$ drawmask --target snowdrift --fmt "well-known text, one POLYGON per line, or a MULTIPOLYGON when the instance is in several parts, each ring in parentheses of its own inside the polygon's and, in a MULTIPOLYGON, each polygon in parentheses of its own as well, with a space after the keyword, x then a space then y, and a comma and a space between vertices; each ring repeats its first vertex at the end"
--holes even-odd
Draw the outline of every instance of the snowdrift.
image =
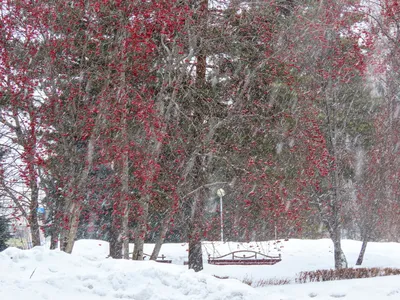
MULTIPOLYGON (((330 300, 338 298, 348 300, 362 300, 400 299, 400 276, 394 276, 315 283, 272 286, 253 288, 239 281, 246 278, 255 282, 260 279, 281 278, 293 279, 301 271, 333 268, 333 248, 330 240, 292 240, 287 241, 254 243, 233 243, 205 242, 203 246, 204 260, 207 261, 207 254, 217 255, 240 249, 250 249, 273 255, 277 253, 282 253, 282 262, 272 266, 215 266, 205 263, 203 272, 195 273, 182 264, 187 258, 187 244, 165 244, 160 252, 172 260, 173 264, 164 264, 148 261, 138 262, 106 258, 108 254, 108 242, 92 240, 77 241, 72 256, 57 250, 52 251, 42 247, 37 247, 30 250, 22 250, 10 248, 0 253, 0 300, 96 300, 100 299, 171 300, 303 300, 307 299, 330 300), (241 279, 218 279, 212 275, 225 276, 241 279)), ((400 267, 400 243, 370 243, 367 248, 364 267, 400 267)), ((349 262, 349 266, 354 266, 362 242, 343 240, 343 248, 349 262)), ((150 253, 154 245, 145 244, 145 252, 150 253)))
POLYGON ((175 265, 166 265, 153 262, 141 262, 96 258, 90 255, 86 257, 48 250, 43 247, 37 247, 27 251, 11 248, 0 253, 0 300, 14 300, 25 299, 36 300, 43 299, 74 300, 83 299, 87 300, 98 299, 170 300, 191 299, 212 299, 219 300, 260 299, 255 290, 250 287, 235 280, 220 280, 208 274, 196 273, 175 265))

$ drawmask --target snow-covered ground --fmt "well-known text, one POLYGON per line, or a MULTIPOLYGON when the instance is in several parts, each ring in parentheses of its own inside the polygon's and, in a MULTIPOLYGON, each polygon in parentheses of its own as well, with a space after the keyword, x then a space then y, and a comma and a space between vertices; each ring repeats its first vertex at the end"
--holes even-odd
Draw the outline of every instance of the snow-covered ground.
MULTIPOLYGON (((265 299, 272 300, 333 299, 338 298, 356 300, 400 299, 400 276, 394 276, 364 279, 336 281, 320 283, 294 284, 254 288, 242 283, 238 279, 252 280, 255 284, 259 279, 284 278, 292 280, 301 271, 333 268, 333 251, 331 240, 294 240, 244 244, 235 243, 205 242, 203 246, 204 254, 218 255, 240 249, 250 249, 273 255, 281 253, 283 261, 273 266, 217 266, 205 264, 204 272, 196 273, 189 270, 182 264, 187 258, 187 244, 165 244, 160 253, 173 260, 172 265, 146 261, 140 262, 135 261, 115 260, 106 257, 108 253, 108 243, 96 240, 82 240, 77 242, 72 255, 39 247, 29 250, 21 250, 10 248, 0 253, 0 300, 37 300, 48 299, 67 300, 124 299, 147 300, 176 300, 191 299, 214 300, 265 299), (233 279, 219 279, 211 275, 228 276, 233 279)), ((400 243, 369 243, 363 266, 370 267, 400 267, 400 243)), ((343 245, 350 266, 354 266, 361 243, 356 241, 344 240, 343 245)), ((153 245, 149 244, 145 245, 145 253, 151 253, 153 245)))

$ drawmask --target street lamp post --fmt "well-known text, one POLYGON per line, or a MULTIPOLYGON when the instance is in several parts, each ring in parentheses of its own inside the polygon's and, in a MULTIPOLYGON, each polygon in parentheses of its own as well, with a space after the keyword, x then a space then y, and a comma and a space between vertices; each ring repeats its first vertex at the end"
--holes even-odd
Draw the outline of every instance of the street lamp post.
POLYGON ((225 241, 224 240, 223 235, 223 207, 222 198, 225 194, 225 191, 221 188, 217 190, 217 195, 219 196, 220 200, 220 211, 221 227, 220 225, 221 233, 221 242, 225 241))

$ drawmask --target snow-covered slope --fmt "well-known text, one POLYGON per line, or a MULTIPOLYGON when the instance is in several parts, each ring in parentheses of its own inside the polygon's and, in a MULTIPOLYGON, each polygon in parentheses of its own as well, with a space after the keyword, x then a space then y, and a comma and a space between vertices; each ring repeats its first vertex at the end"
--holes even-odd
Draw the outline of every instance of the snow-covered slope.
MULTIPOLYGON (((332 246, 330 240, 292 240, 286 241, 243 244, 235 243, 204 243, 204 254, 218 255, 239 249, 252 249, 271 254, 281 253, 283 261, 273 266, 213 266, 206 263, 204 272, 197 273, 187 270, 183 263, 187 258, 187 244, 165 244, 160 252, 173 260, 173 264, 163 264, 146 261, 142 262, 107 259, 108 243, 94 240, 83 240, 77 242, 72 255, 39 247, 26 251, 10 248, 0 253, 0 300, 36 300, 47 299, 67 300, 83 299, 88 300, 101 299, 170 300, 194 299, 215 300, 234 299, 253 300, 262 299, 273 300, 332 299, 338 298, 356 300, 400 299, 400 276, 306 284, 293 284, 281 286, 270 286, 256 289, 248 286, 235 279, 218 279, 211 275, 227 276, 240 279, 247 278, 255 282, 259 279, 280 278, 293 279, 298 272, 308 270, 333 268, 332 246)), ((364 266, 400 267, 400 243, 371 243, 367 249, 364 266)), ((347 240, 343 242, 344 250, 348 258, 350 265, 354 265, 361 243, 347 240)), ((150 253, 154 245, 146 244, 145 252, 150 253)))
POLYGON ((0 300, 19 300, 28 299, 32 300, 47 299, 67 300, 83 299, 87 300, 98 299, 121 299, 152 300, 209 299, 222 300, 257 299, 257 291, 235 280, 221 280, 206 274, 198 274, 175 265, 160 264, 155 262, 139 262, 118 260, 70 255, 57 251, 50 251, 41 247, 26 251, 10 248, 0 254, 0 300))

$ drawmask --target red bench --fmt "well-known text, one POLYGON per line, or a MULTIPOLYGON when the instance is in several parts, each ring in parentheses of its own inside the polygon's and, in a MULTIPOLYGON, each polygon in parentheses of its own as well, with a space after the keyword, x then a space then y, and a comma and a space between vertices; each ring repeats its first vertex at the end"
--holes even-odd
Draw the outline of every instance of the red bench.
POLYGON ((281 261, 281 255, 277 256, 270 256, 263 254, 259 252, 248 250, 239 250, 217 257, 212 257, 209 254, 208 262, 209 264, 218 265, 273 265, 281 261))

